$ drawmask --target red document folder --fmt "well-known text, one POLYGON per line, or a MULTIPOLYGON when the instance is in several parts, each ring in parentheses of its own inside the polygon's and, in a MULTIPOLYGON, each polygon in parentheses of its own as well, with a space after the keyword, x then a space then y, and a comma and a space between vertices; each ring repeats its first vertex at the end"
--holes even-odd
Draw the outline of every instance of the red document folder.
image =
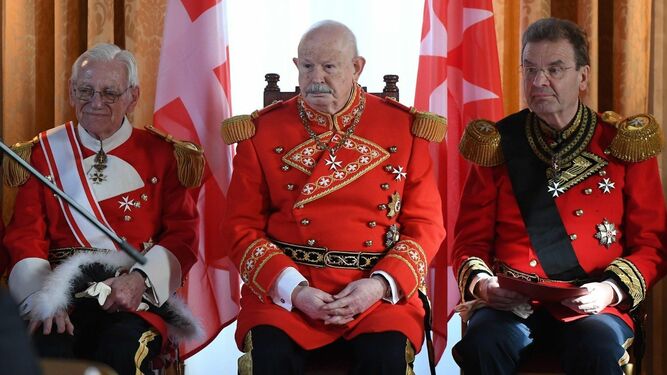
POLYGON ((554 284, 536 283, 518 279, 502 275, 497 275, 499 284, 501 288, 508 289, 519 293, 533 300, 543 302, 556 302, 560 303, 563 300, 584 295, 588 293, 585 288, 571 287, 562 287, 554 286, 554 284))

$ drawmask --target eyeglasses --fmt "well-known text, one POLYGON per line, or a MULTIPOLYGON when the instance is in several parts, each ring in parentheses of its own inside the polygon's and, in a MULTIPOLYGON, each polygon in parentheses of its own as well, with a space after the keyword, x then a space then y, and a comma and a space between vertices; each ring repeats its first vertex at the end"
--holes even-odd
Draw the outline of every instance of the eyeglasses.
POLYGON ((109 90, 97 91, 89 87, 85 87, 75 88, 76 98, 84 102, 92 101, 95 93, 99 93, 101 101, 106 104, 112 104, 116 102, 120 96, 121 96, 133 86, 128 86, 125 90, 119 93, 109 90))
POLYGON ((520 66, 520 70, 526 79, 530 80, 534 80, 539 72, 543 72, 548 79, 558 80, 562 78, 567 70, 574 68, 574 66, 566 67, 557 65, 549 66, 545 68, 540 68, 533 66, 525 66, 520 66))

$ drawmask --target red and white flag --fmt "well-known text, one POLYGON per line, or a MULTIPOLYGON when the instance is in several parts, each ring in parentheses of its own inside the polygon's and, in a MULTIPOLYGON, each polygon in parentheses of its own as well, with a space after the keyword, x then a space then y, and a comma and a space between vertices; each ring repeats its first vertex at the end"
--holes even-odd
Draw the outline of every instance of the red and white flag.
POLYGON ((198 261, 192 268, 180 293, 204 326, 206 337, 198 342, 186 342, 181 348, 181 359, 186 359, 208 344, 224 327, 235 319, 239 309, 240 279, 231 262, 217 262, 218 268, 213 268, 206 258, 206 248, 219 248, 223 242, 219 226, 220 214, 225 209, 225 197, 231 176, 233 149, 223 143, 220 134, 221 121, 231 115, 229 60, 226 14, 226 2, 221 0, 168 0, 157 83, 154 119, 155 126, 168 132, 176 138, 193 141, 204 146, 206 166, 204 183, 199 192, 198 207, 200 215, 200 244, 198 261))
POLYGON ((425 0, 419 64, 415 98, 415 106, 418 110, 434 112, 447 117, 448 127, 446 142, 432 147, 431 151, 443 204, 443 212, 447 236, 429 271, 429 296, 432 302, 434 345, 437 363, 446 347, 447 322, 459 300, 459 292, 449 260, 454 238, 454 228, 458 212, 460 198, 468 167, 467 163, 458 154, 458 144, 465 127, 472 119, 483 118, 495 121, 502 117, 501 83, 494 25, 492 0, 425 0))

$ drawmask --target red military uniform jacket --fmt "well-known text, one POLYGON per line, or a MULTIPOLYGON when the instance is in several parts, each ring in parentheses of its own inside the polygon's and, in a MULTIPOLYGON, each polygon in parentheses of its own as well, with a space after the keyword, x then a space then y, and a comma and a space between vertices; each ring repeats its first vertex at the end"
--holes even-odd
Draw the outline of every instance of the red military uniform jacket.
MULTIPOLYGON (((655 155, 660 149, 655 144, 660 130, 651 117, 641 116, 622 122, 606 121, 590 110, 594 124, 590 135, 582 134, 585 140, 589 135, 591 139, 581 147, 573 164, 563 166, 567 181, 561 180, 559 186, 543 186, 551 193, 579 264, 592 281, 602 281, 609 278, 615 279, 629 297, 618 306, 605 308, 604 312, 620 316, 633 328, 628 311, 643 300, 647 291, 665 272, 665 251, 667 224, 661 183, 655 155)), ((465 157, 474 162, 466 182, 460 209, 453 259, 463 300, 471 298, 468 287, 473 276, 481 272, 491 274, 498 272, 531 276, 533 281, 549 282, 547 275, 528 235, 498 141, 499 134, 494 124, 487 121, 478 121, 470 124, 459 147, 465 157)), ((532 135, 538 130, 547 141, 554 138, 543 124, 514 121, 501 126, 534 127, 532 131, 522 132, 532 146, 539 143, 532 135)), ((577 318, 575 312, 558 304, 546 307, 557 317, 562 319, 577 318)), ((577 132, 575 123, 564 132, 577 132)), ((518 113, 529 119, 528 110, 518 113)), ((545 161, 544 169, 549 177, 548 165, 545 161)))
MULTIPOLYGON (((180 286, 181 280, 195 261, 197 238, 197 215, 195 202, 185 186, 179 181, 177 165, 174 154, 174 147, 157 134, 134 128, 126 119, 120 129, 103 142, 109 165, 104 169, 101 184, 92 184, 100 207, 112 229, 136 249, 146 250, 147 264, 140 267, 152 284, 155 293, 153 302, 159 306, 180 286)), ((20 185, 16 199, 13 216, 7 227, 4 244, 11 258, 9 284, 13 296, 20 302, 41 288, 44 279, 50 272, 51 266, 66 259, 73 251, 63 250, 55 252, 53 250, 81 247, 67 222, 58 199, 33 176, 21 181, 14 181, 14 185, 20 185)), ((30 163, 45 176, 51 175, 40 140, 36 139, 19 147, 30 156, 30 163)), ((94 147, 95 140, 78 125, 76 128, 84 160, 91 160, 99 149, 99 143, 94 147)), ((91 179, 92 168, 85 174, 91 179)))
POLYGON ((415 121, 415 114, 394 101, 377 98, 356 87, 346 107, 334 115, 320 113, 309 107, 300 97, 273 105, 251 116, 232 118, 223 125, 223 135, 228 143, 240 139, 234 161, 234 172, 228 194, 223 230, 229 246, 228 253, 238 268, 244 282, 236 338, 240 348, 248 331, 254 326, 267 324, 280 328, 304 348, 311 349, 328 344, 341 337, 350 338, 362 333, 395 330, 403 332, 417 349, 422 347, 424 310, 416 292, 423 285, 427 267, 444 236, 440 201, 432 170, 427 138, 440 139, 444 136, 444 121, 430 114, 432 120, 415 121), (295 267, 314 287, 335 294, 352 281, 369 276, 373 271, 382 270, 393 277, 404 296, 396 305, 380 301, 350 323, 342 326, 325 325, 320 321, 313 321, 298 310, 289 311, 273 303, 268 294, 277 277, 287 267, 295 267), (298 264, 274 244, 274 240, 295 244, 359 253, 371 253, 384 255, 371 270, 339 268, 333 262, 323 266, 298 264), (318 135, 323 142, 330 142, 335 131, 335 141, 342 143, 334 157, 319 148, 306 129, 318 135), (391 225, 397 225, 400 238, 396 243, 391 225), (392 238, 391 249, 384 248, 387 236, 392 238))

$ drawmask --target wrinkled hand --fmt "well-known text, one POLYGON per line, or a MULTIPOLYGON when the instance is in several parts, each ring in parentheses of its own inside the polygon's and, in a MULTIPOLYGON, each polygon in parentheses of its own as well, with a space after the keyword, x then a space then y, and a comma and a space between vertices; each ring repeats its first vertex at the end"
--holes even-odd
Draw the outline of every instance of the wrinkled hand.
POLYGON ((362 313, 384 296, 387 287, 385 283, 375 278, 364 278, 350 283, 340 292, 334 296, 335 300, 322 308, 328 315, 325 320, 325 324, 330 324, 343 325, 353 320, 355 315, 362 313))
POLYGON ((34 333, 41 324, 43 327, 43 334, 48 335, 52 333, 53 322, 56 326, 56 332, 61 334, 66 331, 68 334, 73 335, 74 333, 74 327, 70 320, 68 313, 64 310, 59 310, 55 315, 44 320, 43 321, 31 319, 29 323, 28 328, 30 334, 34 333))
POLYGON ((109 312, 130 311, 136 311, 142 299, 142 296, 147 288, 143 276, 137 272, 131 272, 106 280, 103 282, 111 287, 111 292, 101 308, 109 312))
POLYGON ((613 302, 614 296, 614 290, 608 283, 593 282, 582 285, 581 288, 584 288, 588 290, 588 294, 571 299, 562 300, 562 304, 580 314, 597 314, 613 302))
POLYGON ((319 289, 308 286, 297 286, 292 293, 291 297, 293 306, 304 313, 311 318, 322 320, 326 319, 327 313, 321 308, 326 304, 334 301, 333 296, 319 289))
POLYGON ((501 288, 496 277, 482 278, 475 286, 475 295, 482 299, 491 307, 500 310, 510 311, 520 305, 528 303, 528 298, 519 293, 506 289, 501 288))

